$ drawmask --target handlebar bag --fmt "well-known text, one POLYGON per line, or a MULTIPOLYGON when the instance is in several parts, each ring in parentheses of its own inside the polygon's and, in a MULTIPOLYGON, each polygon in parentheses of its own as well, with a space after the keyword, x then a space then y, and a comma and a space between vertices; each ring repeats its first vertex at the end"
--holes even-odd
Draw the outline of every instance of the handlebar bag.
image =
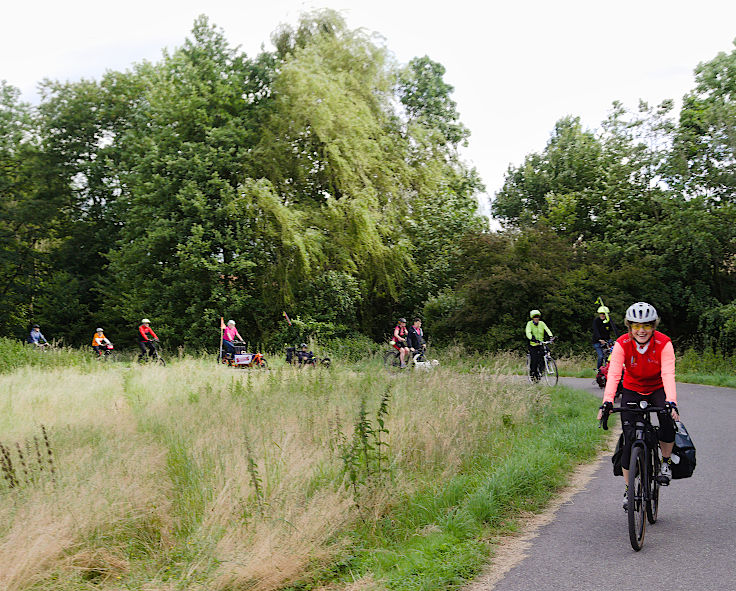
POLYGON ((684 425, 681 421, 676 421, 676 426, 675 443, 671 458, 672 462, 671 467, 673 479, 679 479, 691 477, 696 466, 696 450, 692 440, 684 425))

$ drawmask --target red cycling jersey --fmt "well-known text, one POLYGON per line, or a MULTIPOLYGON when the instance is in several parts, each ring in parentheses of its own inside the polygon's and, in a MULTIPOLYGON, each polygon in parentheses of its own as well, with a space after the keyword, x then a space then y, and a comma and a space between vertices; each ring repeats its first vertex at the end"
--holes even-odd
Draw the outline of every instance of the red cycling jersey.
POLYGON ((395 344, 393 345, 397 350, 402 348, 407 347, 406 337, 408 333, 408 329, 404 326, 397 325, 394 330, 394 340, 395 344), (403 337, 404 339, 403 341, 398 339, 398 337, 403 337))
POLYGON ((674 350, 670 338, 655 330, 644 354, 638 351, 636 342, 629 334, 625 334, 617 339, 611 357, 606 388, 604 396, 604 401, 612 402, 624 367, 623 387, 644 395, 648 395, 661 388, 665 389, 666 400, 677 403, 675 381, 675 361, 674 350))
POLYGON ((154 339, 158 339, 158 338, 154 331, 149 327, 151 326, 140 325, 138 331, 139 329, 139 341, 146 341, 150 340, 148 337, 149 334, 154 339))

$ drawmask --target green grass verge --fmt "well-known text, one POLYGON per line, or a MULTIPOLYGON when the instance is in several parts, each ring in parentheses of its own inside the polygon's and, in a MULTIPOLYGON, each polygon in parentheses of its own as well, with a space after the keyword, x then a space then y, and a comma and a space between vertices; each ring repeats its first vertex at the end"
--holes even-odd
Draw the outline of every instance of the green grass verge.
POLYGON ((392 508, 377 522, 367 522, 351 532, 352 546, 335 567, 321 577, 289 588, 293 590, 313 589, 326 583, 348 582, 360 577, 371 577, 382 587, 398 590, 427 591, 457 588, 475 577, 487 562, 492 551, 491 538, 517 528, 517 519, 522 513, 540 511, 565 484, 572 468, 595 457, 607 437, 593 420, 599 401, 587 393, 560 385, 551 390, 551 400, 532 420, 522 425, 512 425, 482 453, 468 462, 467 470, 448 481, 396 500, 392 508))

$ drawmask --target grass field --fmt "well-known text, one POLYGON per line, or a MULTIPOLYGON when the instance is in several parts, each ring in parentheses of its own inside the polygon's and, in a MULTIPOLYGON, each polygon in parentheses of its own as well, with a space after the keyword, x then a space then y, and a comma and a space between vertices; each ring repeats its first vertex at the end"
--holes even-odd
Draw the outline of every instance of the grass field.
POLYGON ((376 361, 316 370, 237 371, 195 358, 172 359, 166 368, 123 363, 90 363, 72 356, 63 363, 16 364, 0 374, 0 441, 7 448, 0 483, 0 588, 6 590, 96 590, 446 589, 458 586, 478 572, 491 554, 490 538, 515 528, 514 517, 541 508, 564 483, 571 467, 596 455, 603 436, 593 418, 599 401, 579 391, 533 387, 505 374, 511 373, 510 360, 499 356, 492 364, 456 363, 450 360, 432 372, 388 373, 376 361))

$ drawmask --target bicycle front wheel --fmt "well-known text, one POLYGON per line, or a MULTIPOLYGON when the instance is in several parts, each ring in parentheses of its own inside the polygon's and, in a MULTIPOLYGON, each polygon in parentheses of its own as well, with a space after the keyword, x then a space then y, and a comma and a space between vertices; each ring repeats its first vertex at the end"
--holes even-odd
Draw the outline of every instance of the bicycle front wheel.
POLYGON ((545 373, 544 378, 547 385, 552 386, 556 385, 558 381, 558 372, 555 360, 550 356, 546 356, 544 360, 545 366, 545 373))
POLYGON ((641 445, 632 446, 628 478, 628 523, 630 542, 633 549, 638 552, 643 546, 646 527, 645 511, 647 492, 647 476, 645 450, 641 445))

